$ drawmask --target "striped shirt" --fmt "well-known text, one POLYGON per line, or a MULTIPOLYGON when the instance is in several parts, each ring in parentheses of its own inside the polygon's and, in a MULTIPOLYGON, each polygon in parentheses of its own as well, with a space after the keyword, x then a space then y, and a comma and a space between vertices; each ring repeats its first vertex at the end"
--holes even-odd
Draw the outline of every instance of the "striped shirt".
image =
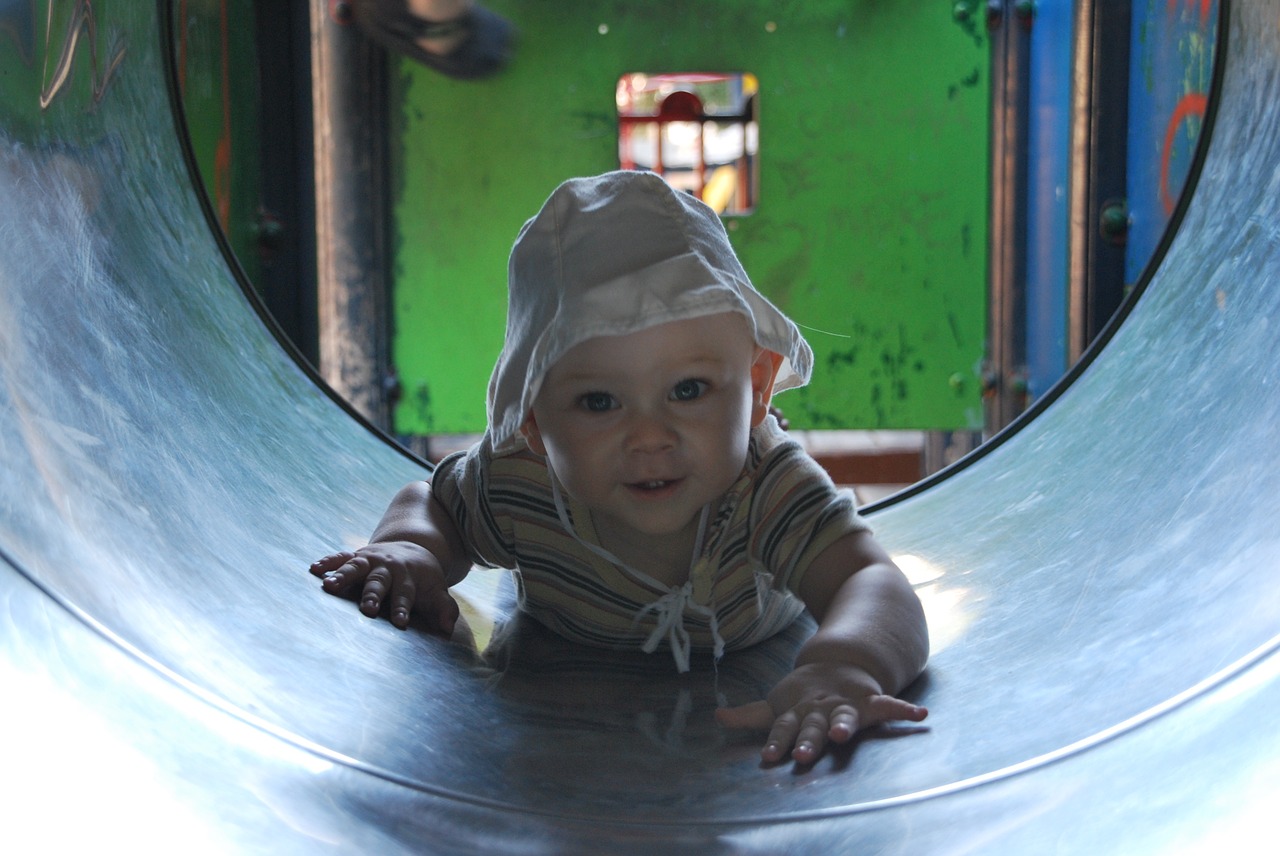
POLYGON ((565 530, 544 459, 527 449, 494 456, 487 436, 469 450, 446 457, 432 475, 432 491, 454 519, 476 565, 516 570, 520 608, 560 635, 577 642, 600 647, 652 649, 662 641, 671 646, 681 670, 687 667, 687 650, 714 651, 746 647, 770 637, 792 623, 805 609, 796 594, 806 570, 815 558, 842 536, 869 528, 856 512, 851 492, 837 489, 825 471, 769 417, 752 431, 745 469, 709 516, 700 554, 693 562, 687 584, 673 588, 609 560, 587 544, 599 544, 589 509, 565 494, 561 505, 575 533, 565 530), (678 649, 683 638, 686 651, 684 664, 678 649))

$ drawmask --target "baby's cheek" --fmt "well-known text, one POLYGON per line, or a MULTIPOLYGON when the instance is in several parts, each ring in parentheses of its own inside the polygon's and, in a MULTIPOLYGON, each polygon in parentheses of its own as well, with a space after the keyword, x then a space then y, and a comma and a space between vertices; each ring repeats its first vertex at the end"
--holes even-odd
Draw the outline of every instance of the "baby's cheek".
POLYGON ((548 466, 559 483, 572 498, 579 501, 586 501, 594 485, 605 477, 606 470, 603 462, 582 453, 582 450, 571 451, 563 446, 555 447, 548 446, 546 459, 548 466))
POLYGON ((733 438, 719 445, 708 458, 715 461, 719 476, 726 490, 740 477, 746 465, 748 445, 746 436, 740 438, 733 438))

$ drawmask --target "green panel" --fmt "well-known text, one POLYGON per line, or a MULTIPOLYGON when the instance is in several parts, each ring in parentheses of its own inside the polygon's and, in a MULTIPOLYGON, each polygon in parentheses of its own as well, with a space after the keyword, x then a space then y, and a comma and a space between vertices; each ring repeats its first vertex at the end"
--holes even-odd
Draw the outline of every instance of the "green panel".
POLYGON ((561 179, 617 168, 616 80, 625 72, 748 71, 760 78, 760 198, 755 213, 727 221, 736 247, 756 285, 805 328, 819 360, 812 385, 777 400, 796 427, 977 428, 983 421, 978 371, 984 352, 987 222, 988 51, 984 40, 954 23, 951 2, 899 3, 822 0, 785 3, 745 0, 692 3, 525 2, 496 0, 486 4, 509 17, 521 30, 516 60, 501 77, 478 83, 458 83, 402 60, 397 63, 392 95, 395 195, 395 359, 407 391, 396 417, 401 434, 481 431, 486 385, 504 330, 506 259, 515 233, 561 179))

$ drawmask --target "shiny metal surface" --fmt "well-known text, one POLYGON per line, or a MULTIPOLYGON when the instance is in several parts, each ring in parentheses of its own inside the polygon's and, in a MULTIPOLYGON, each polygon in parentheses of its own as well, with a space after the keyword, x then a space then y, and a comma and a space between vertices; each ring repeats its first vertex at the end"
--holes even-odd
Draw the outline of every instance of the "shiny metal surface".
POLYGON ((0 714, 6 740, 0 772, 0 820, 6 852, 55 852, 127 841, 135 851, 411 853, 1217 853, 1269 829, 1280 784, 1280 741, 1272 724, 1279 700, 1280 457, 1280 2, 1231 4, 1221 105, 1201 180, 1167 257, 1124 326, 1049 408, 968 467, 873 516, 874 525, 916 581, 929 613, 936 654, 911 696, 931 707, 927 730, 878 733, 806 770, 758 765, 757 737, 723 733, 710 718, 717 703, 750 701, 783 670, 804 629, 681 677, 660 656, 609 656, 574 648, 510 621, 511 584, 502 574, 476 573, 461 590, 474 638, 450 642, 363 619, 351 603, 324 596, 305 567, 314 555, 365 538, 395 487, 423 471, 335 406, 277 344, 244 299, 207 225, 172 123, 156 117, 167 96, 157 20, 141 3, 98 26, 129 34, 127 55, 97 104, 58 102, 36 122, 0 112, 0 714))

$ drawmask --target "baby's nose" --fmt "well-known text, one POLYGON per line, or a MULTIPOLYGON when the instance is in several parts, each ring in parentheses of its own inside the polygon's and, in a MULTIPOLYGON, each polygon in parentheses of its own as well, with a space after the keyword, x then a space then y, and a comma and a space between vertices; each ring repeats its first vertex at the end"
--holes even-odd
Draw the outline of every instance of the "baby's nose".
POLYGON ((649 453, 665 451, 675 447, 678 437, 669 421, 657 414, 639 413, 632 416, 628 423, 627 446, 628 451, 649 453))

